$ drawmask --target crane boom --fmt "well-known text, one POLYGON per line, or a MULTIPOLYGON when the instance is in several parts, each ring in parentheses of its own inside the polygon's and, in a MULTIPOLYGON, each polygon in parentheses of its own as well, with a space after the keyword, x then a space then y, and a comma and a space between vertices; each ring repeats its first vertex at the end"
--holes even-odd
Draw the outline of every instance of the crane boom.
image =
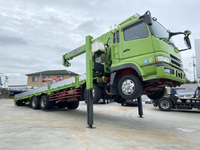
POLYGON ((70 65, 69 60, 71 60, 76 57, 80 55, 81 55, 86 52, 86 45, 85 44, 81 46, 63 55, 63 60, 62 58, 63 65, 67 67, 71 66, 71 63, 70 65))

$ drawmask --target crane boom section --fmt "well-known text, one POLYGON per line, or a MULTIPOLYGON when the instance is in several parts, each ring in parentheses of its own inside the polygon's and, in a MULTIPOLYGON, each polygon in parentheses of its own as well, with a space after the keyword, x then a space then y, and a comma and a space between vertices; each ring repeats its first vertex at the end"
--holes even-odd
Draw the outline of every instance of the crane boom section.
POLYGON ((86 52, 86 45, 85 44, 81 46, 63 55, 63 59, 62 62, 63 60, 63 65, 67 67, 71 66, 71 65, 68 61, 68 60, 72 60, 73 58, 78 56, 81 55, 86 52))

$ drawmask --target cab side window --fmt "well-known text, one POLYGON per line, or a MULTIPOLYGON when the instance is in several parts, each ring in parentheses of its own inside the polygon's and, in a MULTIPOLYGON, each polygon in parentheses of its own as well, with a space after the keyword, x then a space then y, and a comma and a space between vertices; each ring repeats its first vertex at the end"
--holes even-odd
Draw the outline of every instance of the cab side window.
POLYGON ((127 41, 138 39, 144 38, 148 37, 148 33, 146 25, 143 21, 142 23, 140 23, 134 24, 130 26, 125 28, 124 31, 124 40, 127 41))
POLYGON ((117 33, 113 33, 113 43, 119 43, 120 39, 119 38, 119 31, 115 32, 117 33))

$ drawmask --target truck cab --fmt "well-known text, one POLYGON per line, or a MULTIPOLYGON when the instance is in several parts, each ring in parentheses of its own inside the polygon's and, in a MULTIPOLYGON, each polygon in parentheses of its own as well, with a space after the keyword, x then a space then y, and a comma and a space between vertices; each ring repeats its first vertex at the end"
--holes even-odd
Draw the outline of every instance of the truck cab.
MULTIPOLYGON (((156 18, 151 18, 150 11, 141 16, 135 15, 129 18, 120 24, 113 32, 113 42, 111 50, 112 56, 111 74, 119 81, 122 77, 127 76, 127 78, 124 78, 121 85, 118 84, 117 92, 121 92, 122 97, 127 98, 134 98, 138 96, 137 92, 138 93, 147 95, 150 98, 154 100, 159 99, 165 95, 165 86, 175 87, 185 83, 186 80, 181 57, 180 52, 192 48, 189 39, 190 31, 187 30, 183 32, 171 32, 167 30, 158 22, 156 18), (172 39, 172 37, 180 34, 184 34, 184 38, 187 48, 185 49, 178 49, 172 39), (137 77, 140 80, 136 83, 143 86, 137 86, 135 82, 130 79, 129 80, 130 74, 137 77), (140 88, 134 95, 129 88, 140 88), (120 89, 119 86, 123 86, 124 89, 120 89)), ((117 87, 117 84, 110 84, 114 86, 113 87, 117 87)), ((113 90, 111 86, 111 91, 117 91, 113 90)))

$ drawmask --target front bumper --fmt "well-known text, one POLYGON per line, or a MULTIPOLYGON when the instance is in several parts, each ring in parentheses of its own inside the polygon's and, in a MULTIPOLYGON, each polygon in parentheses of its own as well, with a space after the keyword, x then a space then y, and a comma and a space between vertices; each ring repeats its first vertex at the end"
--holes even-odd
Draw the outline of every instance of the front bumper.
POLYGON ((170 65, 165 63, 155 63, 157 64, 153 64, 145 67, 146 70, 152 70, 152 72, 154 72, 154 73, 148 76, 143 76, 143 81, 149 81, 153 80, 164 79, 169 80, 177 86, 178 85, 180 85, 186 82, 185 73, 181 70, 170 65), (153 71, 154 69, 155 71, 153 71))
POLYGON ((174 81, 179 82, 182 84, 186 82, 185 73, 183 71, 171 66, 164 63, 160 63, 156 64, 156 66, 157 78, 159 79, 163 78, 164 79, 169 79, 174 81))

